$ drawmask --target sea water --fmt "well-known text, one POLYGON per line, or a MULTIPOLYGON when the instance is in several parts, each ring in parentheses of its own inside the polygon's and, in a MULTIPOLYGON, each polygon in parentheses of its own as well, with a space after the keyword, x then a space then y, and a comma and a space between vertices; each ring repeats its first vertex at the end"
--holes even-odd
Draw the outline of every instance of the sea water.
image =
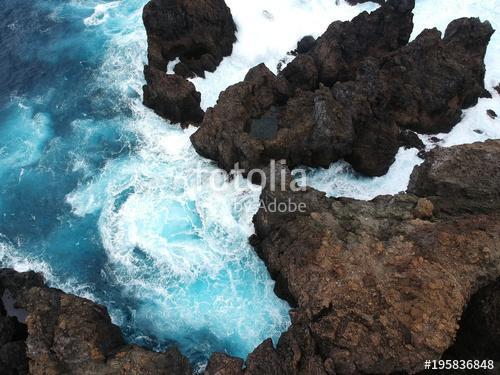
MULTIPOLYGON (((183 130, 161 119, 141 104, 143 74, 147 45, 141 15, 144 0, 100 1, 90 0, 11 0, 0 3, 0 259, 2 266, 43 272, 51 285, 104 304, 129 341, 159 350, 175 344, 197 365, 202 366, 214 350, 244 357, 265 338, 277 339, 289 325, 289 306, 273 294, 274 283, 247 240, 253 232, 252 218, 259 206, 259 190, 245 183, 240 176, 229 180, 213 163, 198 156, 188 140, 194 129, 183 130), (199 183, 198 174, 217 177, 217 184, 199 183)), ((331 0, 287 0, 263 1, 227 0, 239 29, 233 55, 224 60, 217 71, 192 80, 202 93, 203 108, 214 105, 221 90, 242 79, 250 67, 263 62, 275 72, 279 62, 304 34, 319 36, 334 19, 349 20, 361 11, 376 9, 373 3, 355 7, 331 0)), ((412 168, 418 161, 416 150, 402 150, 388 175, 375 180, 358 176, 342 161, 325 170, 309 170, 310 183, 332 195, 351 195, 366 199, 378 194, 404 190, 412 168)), ((444 1, 417 0, 417 29, 435 24, 441 28, 456 15, 485 14, 498 20, 497 1, 463 1, 460 6, 444 1), (451 10, 443 11, 447 3, 451 10)), ((494 100, 481 100, 477 107, 467 111, 463 122, 450 134, 442 137, 444 146, 499 136, 497 123, 482 116, 485 108, 500 110, 494 100), (481 137, 473 130, 484 129, 481 137)), ((488 88, 499 78, 493 61, 498 54, 499 40, 496 35, 488 52, 488 88)))

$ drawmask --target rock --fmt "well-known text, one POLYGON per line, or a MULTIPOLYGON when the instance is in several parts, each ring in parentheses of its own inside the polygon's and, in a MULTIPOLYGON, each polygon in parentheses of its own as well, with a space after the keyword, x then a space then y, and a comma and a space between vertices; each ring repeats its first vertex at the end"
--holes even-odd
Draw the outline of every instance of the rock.
POLYGON ((433 215, 434 210, 434 206, 432 202, 428 199, 424 198, 422 198, 417 201, 417 204, 415 208, 414 213, 415 218, 422 219, 428 219, 432 217, 433 215))
POLYGON ((413 132, 436 133, 449 131, 461 118, 462 110, 476 103, 479 97, 487 94, 483 85, 485 69, 483 60, 488 42, 493 32, 490 24, 473 18, 455 20, 449 26, 443 39, 436 29, 425 31, 412 42, 405 46, 411 33, 413 1, 390 1, 372 14, 363 13, 350 22, 334 22, 307 54, 299 54, 277 77, 262 65, 252 69, 244 81, 232 86, 221 94, 215 107, 208 112, 200 128, 191 138, 195 149, 203 156, 217 161, 220 167, 230 171, 238 161, 243 169, 263 168, 273 159, 285 159, 291 168, 299 165, 326 167, 340 159, 345 159, 360 173, 370 176, 381 176, 388 172, 401 146, 423 149, 424 145, 413 132))
MULTIPOLYGON (((26 373, 28 359, 29 361, 29 373, 34 375, 67 373, 76 374, 158 374, 171 373, 188 375, 192 373, 189 363, 175 348, 163 353, 152 352, 136 346, 126 345, 118 327, 113 324, 105 308, 86 299, 67 294, 59 290, 46 287, 40 275, 33 273, 18 273, 12 270, 0 269, 0 293, 8 291, 16 298, 16 306, 25 309, 27 313, 26 326, 16 321, 17 329, 2 329, 0 332, 6 343, 0 346, 0 363, 6 361, 6 369, 13 368, 18 369, 19 373, 26 373), (6 332, 13 332, 5 339, 6 332)), ((5 321, 5 317, 0 317, 0 325, 5 321)))
POLYGON ((355 81, 337 83, 332 89, 335 99, 343 106, 350 109, 353 124, 358 137, 353 144, 352 154, 345 158, 358 171, 371 176, 377 176, 385 174, 393 162, 399 146, 395 137, 399 129, 407 129, 421 133, 437 133, 450 131, 461 119, 462 110, 477 103, 478 97, 487 95, 483 85, 485 69, 483 61, 487 45, 493 31, 489 22, 482 23, 477 19, 459 19, 450 24, 443 40, 438 30, 426 30, 412 42, 394 53, 378 59, 368 59, 361 66, 355 81))
POLYGON ((297 44, 296 53, 300 54, 304 54, 308 52, 313 48, 314 48, 316 44, 316 40, 313 36, 309 35, 308 36, 304 36, 297 44))
POLYGON ((145 66, 144 72, 147 84, 143 87, 144 95, 144 104, 152 109, 160 116, 171 121, 173 123, 179 123, 184 127, 191 125, 198 125, 203 119, 204 113, 200 107, 201 95, 192 83, 178 75, 174 74, 166 74, 159 70, 149 66, 145 66))
MULTIPOLYGON (((396 53, 377 60, 369 60, 362 66, 354 83, 339 83, 334 88, 335 96, 345 104, 357 103, 364 95, 370 105, 375 105, 372 117, 386 112, 385 117, 394 121, 400 128, 409 129, 421 133, 431 133, 448 132, 460 120, 462 109, 475 105, 479 97, 487 95, 483 82, 485 73, 484 58, 487 46, 493 30, 488 22, 481 23, 478 19, 470 18, 454 20, 448 27, 444 39, 436 29, 423 31, 415 40, 396 53), (356 90, 352 95, 343 91, 356 90)), ((358 111, 365 115, 365 107, 358 111)))
POLYGON ((276 283, 276 292, 293 306, 291 327, 281 338, 275 350, 268 343, 250 355, 248 361, 256 364, 256 371, 246 368, 249 374, 340 373, 344 374, 405 372, 412 373, 422 370, 425 359, 439 359, 454 341, 461 316, 471 296, 480 289, 500 277, 500 225, 499 196, 486 211, 481 204, 467 204, 470 209, 466 212, 460 209, 468 195, 472 201, 475 192, 482 192, 478 200, 498 194, 497 178, 499 154, 492 151, 500 146, 500 141, 485 143, 481 152, 470 149, 481 148, 480 144, 433 151, 429 157, 449 172, 438 175, 427 185, 428 175, 419 173, 412 176, 414 186, 427 186, 430 197, 439 196, 440 188, 450 182, 449 176, 455 172, 459 181, 463 177, 461 170, 474 170, 483 159, 482 169, 460 183, 465 192, 459 202, 455 197, 461 192, 451 189, 450 195, 439 197, 456 205, 456 209, 445 215, 432 213, 435 202, 409 194, 379 197, 369 202, 346 199, 332 199, 311 188, 301 192, 263 190, 261 198, 264 203, 293 201, 306 203, 306 213, 272 212, 261 208, 254 218, 256 234, 252 241, 276 283), (463 167, 457 171, 448 161, 450 151, 463 167), (476 178, 480 174, 490 177, 493 183, 486 178, 476 178), (417 217, 428 218, 432 217, 432 221, 423 221, 417 217), (474 155, 469 158, 460 157, 469 153, 474 155))
POLYGON ((135 374, 140 375, 145 374, 160 375, 164 374, 187 375, 192 375, 193 373, 188 359, 181 354, 177 348, 172 348, 163 353, 152 352, 136 346, 126 346, 121 348, 118 352, 108 359, 107 367, 103 372, 108 371, 113 374, 135 374))
POLYGON ((425 162, 414 169, 409 183, 408 192, 421 197, 426 197, 434 203, 436 214, 447 215, 478 213, 486 214, 500 210, 500 163, 500 143, 496 141, 486 141, 488 142, 445 148, 437 148, 427 154, 425 162))
POLYGON ((305 54, 301 54, 295 58, 296 63, 287 65, 281 72, 281 76, 287 80, 291 87, 291 90, 295 91, 296 89, 307 90, 305 91, 313 90, 318 87, 318 71, 313 58, 309 55, 305 54))
POLYGON ((410 148, 414 148, 421 151, 425 149, 425 145, 415 132, 405 129, 404 129, 400 131, 399 138, 400 145, 401 147, 410 148))
POLYGON ((494 88, 497 92, 498 93, 500 94, 500 84, 498 85, 494 88))
POLYGON ((235 35, 236 29, 230 10, 223 0, 150 0, 143 9, 143 21, 146 29, 148 40, 148 55, 149 65, 165 73, 169 61, 179 58, 182 68, 176 69, 177 73, 183 73, 184 77, 191 77, 195 75, 204 77, 205 71, 213 72, 225 56, 229 56, 232 52, 232 47, 236 39, 235 35))
POLYGON ((487 109, 487 115, 492 119, 493 119, 497 118, 497 114, 493 110, 489 109, 488 111, 487 109))
POLYGON ((214 353, 211 357, 209 361, 205 371, 205 375, 243 375, 243 366, 244 362, 242 359, 238 358, 231 357, 222 353, 214 353))
MULTIPOLYGON (((351 22, 334 22, 308 54, 301 54, 276 77, 262 64, 250 70, 244 81, 230 87, 221 94, 216 106, 208 111, 201 127, 191 138, 195 149, 203 156, 216 160, 223 169, 230 170, 237 161, 247 171, 267 164, 270 158, 286 158, 290 164, 322 165, 327 166, 350 151, 354 131, 348 111, 340 107, 333 99, 327 88, 319 86, 318 78, 319 68, 324 69, 317 61, 324 61, 326 65, 350 65, 354 70, 355 62, 369 55, 376 55, 391 51, 407 42, 412 28, 411 8, 402 11, 392 3, 370 14, 364 13, 351 22), (341 44, 353 49, 352 53, 344 53, 339 49, 341 44), (259 135, 264 132, 253 131, 257 128, 266 128, 264 137, 259 135), (292 117, 300 114, 301 120, 292 117), (296 89, 303 89, 297 94, 296 89)), ((391 138, 397 138, 398 129, 391 129, 391 138)))
MULTIPOLYGON (((330 88, 335 82, 349 80, 355 77, 355 73, 360 63, 369 56, 377 57, 393 51, 407 44, 413 28, 413 15, 411 11, 414 7, 414 0, 406 0, 402 3, 398 0, 390 0, 383 6, 370 14, 365 11, 349 22, 334 21, 322 36, 318 38, 314 47, 307 53, 314 59, 319 76, 319 81, 330 88)), ((301 64, 300 60, 294 60, 289 65, 301 64)))
MULTIPOLYGON (((229 87, 221 93, 217 105, 207 110, 202 127, 192 135, 191 140, 196 151, 203 156, 217 161, 219 166, 227 170, 233 169, 235 163, 240 162, 242 168, 250 170, 256 163, 264 152, 264 144, 267 138, 274 138, 278 130, 277 119, 270 112, 274 103, 284 103, 287 93, 287 82, 283 79, 278 79, 263 63, 249 70, 244 81, 229 87), (264 120, 266 131, 262 135, 262 121, 258 121, 267 111, 267 120, 264 120), (242 152, 246 156, 243 158, 239 157, 242 152), (252 119, 257 120, 252 124, 252 119)), ((279 150, 286 152, 282 146, 279 150)))

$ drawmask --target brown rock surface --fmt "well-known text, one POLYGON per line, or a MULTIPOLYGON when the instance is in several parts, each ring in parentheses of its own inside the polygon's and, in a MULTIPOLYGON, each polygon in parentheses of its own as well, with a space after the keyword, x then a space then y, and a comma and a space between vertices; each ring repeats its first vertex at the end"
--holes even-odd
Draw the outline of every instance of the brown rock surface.
POLYGON ((200 106, 201 96, 192 83, 184 78, 198 76, 204 77, 205 71, 214 72, 224 57, 232 54, 232 46, 236 39, 235 34, 236 28, 229 9, 223 0, 150 0, 143 9, 143 21, 146 29, 148 41, 148 64, 144 69, 146 84, 143 88, 144 94, 144 104, 152 109, 160 116, 175 123, 179 123, 183 126, 192 125, 198 125, 202 120, 204 114, 200 106), (166 74, 168 63, 176 58, 180 60, 174 68, 175 74, 166 74))
POLYGON ((427 155, 424 163, 414 169, 408 189, 408 192, 421 197, 426 197, 433 202, 437 213, 453 215, 476 213, 491 213, 500 211, 500 161, 500 141, 487 141, 486 142, 447 148, 438 148, 433 150, 427 155))
POLYGON ((200 108, 201 96, 192 83, 178 75, 174 74, 167 74, 157 69, 145 65, 144 71, 147 84, 143 87, 144 95, 144 104, 152 109, 160 116, 169 120, 174 123, 179 123, 183 126, 194 125, 198 125, 203 119, 204 113, 200 108))
MULTIPOLYGON (((88 300, 67 294, 59 290, 46 287, 41 277, 33 272, 20 273, 10 270, 0 269, 0 291, 2 295, 7 291, 15 297, 16 307, 24 309, 27 314, 25 325, 14 320, 20 328, 18 333, 14 333, 7 337, 7 343, 0 345, 0 363, 6 359, 2 356, 7 346, 7 364, 21 373, 26 369, 29 361, 29 373, 34 375, 63 374, 167 374, 192 374, 189 362, 175 348, 163 353, 152 352, 136 346, 126 345, 118 327, 113 324, 105 308, 88 300)), ((2 339, 10 330, 9 328, 0 330, 2 339)), ((0 325, 6 319, 0 316, 0 325)))

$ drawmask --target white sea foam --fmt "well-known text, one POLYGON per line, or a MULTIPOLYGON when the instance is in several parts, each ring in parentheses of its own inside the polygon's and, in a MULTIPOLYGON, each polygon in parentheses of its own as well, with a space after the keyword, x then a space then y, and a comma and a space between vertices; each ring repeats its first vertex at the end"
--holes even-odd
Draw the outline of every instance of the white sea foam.
POLYGON ((53 275, 50 266, 46 263, 30 256, 18 253, 18 247, 10 242, 5 236, 0 233, 0 263, 1 267, 11 268, 15 269, 19 272, 33 271, 42 273, 47 279, 53 279, 53 275))
POLYGON ((84 19, 83 23, 87 26, 96 26, 101 24, 107 21, 110 16, 109 13, 110 10, 119 7, 122 1, 114 1, 107 3, 99 4, 95 6, 94 11, 92 15, 84 19))
POLYGON ((418 150, 414 149, 406 149, 401 148, 396 156, 396 160, 386 175, 380 177, 370 178, 356 173, 348 163, 341 161, 335 163, 328 169, 311 169, 307 176, 309 185, 313 185, 318 190, 327 192, 332 196, 340 196, 368 200, 373 198, 378 195, 395 194, 406 190, 414 165, 420 164, 423 160, 417 157, 418 150))

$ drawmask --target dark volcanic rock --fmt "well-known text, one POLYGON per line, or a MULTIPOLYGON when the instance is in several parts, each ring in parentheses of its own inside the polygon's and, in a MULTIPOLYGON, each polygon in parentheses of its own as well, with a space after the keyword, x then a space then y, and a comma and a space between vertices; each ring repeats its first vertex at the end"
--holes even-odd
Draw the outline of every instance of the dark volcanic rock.
POLYGON ((351 154, 345 157, 357 170, 368 175, 384 175, 392 163, 399 146, 394 135, 398 134, 398 129, 408 129, 421 133, 431 133, 448 132, 461 120, 462 109, 476 104, 478 97, 487 95, 484 85, 485 66, 483 62, 487 44, 493 32, 489 23, 470 18, 455 20, 448 27, 444 39, 436 29, 426 30, 408 45, 394 53, 378 59, 368 59, 360 67, 355 81, 337 83, 332 89, 335 99, 343 106, 350 109, 352 119, 357 135, 351 154))
POLYGON ((13 318, 0 316, 0 326, 8 319, 9 327, 3 325, 1 330, 0 351, 0 364, 4 362, 7 369, 12 368, 24 373, 29 359, 29 374, 36 374, 123 374, 191 374, 191 369, 187 360, 175 348, 163 353, 151 352, 139 347, 126 345, 118 327, 113 324, 105 308, 88 300, 67 294, 59 290, 46 287, 41 277, 33 272, 23 273, 2 269, 0 273, 0 291, 2 295, 7 291, 16 299, 16 306, 23 309, 27 312, 26 325, 18 322, 13 323, 13 318))
POLYGON ((314 48, 316 44, 316 40, 313 36, 309 35, 308 36, 304 36, 297 44, 296 53, 300 54, 304 54, 308 52, 313 48, 314 48))
MULTIPOLYGON (((272 158, 287 158, 290 164, 320 165, 325 166, 349 153, 354 135, 349 112, 336 103, 328 89, 319 85, 320 73, 324 78, 328 74, 335 79, 343 76, 348 66, 352 69, 364 58, 389 52, 407 43, 412 27, 411 1, 407 10, 392 3, 370 14, 364 12, 351 22, 335 22, 307 54, 300 54, 283 71, 278 78, 262 65, 251 69, 244 81, 230 87, 220 95, 217 105, 208 111, 200 130, 192 136, 193 145, 201 155, 216 160, 221 167, 227 170, 232 169, 237 161, 245 169, 260 167, 272 158), (259 118, 269 115, 269 111, 275 112, 274 121, 264 121, 275 131, 267 132, 267 137, 255 137, 252 128, 259 125, 259 118), (293 91, 302 88, 302 93, 293 91)), ((399 133, 397 129, 392 135, 395 139, 399 133)))
POLYGON ((497 114, 493 110, 489 109, 488 111, 487 109, 487 114, 490 118, 494 119, 497 118, 497 114))
POLYGON ((487 142, 446 148, 438 148, 433 150, 427 155, 424 163, 414 169, 407 192, 423 197, 428 197, 433 203, 438 213, 449 214, 488 213, 500 211, 500 163, 500 141, 488 141, 487 142))
MULTIPOLYGON (((390 0, 386 5, 371 13, 363 12, 351 21, 345 22, 337 21, 332 23, 323 35, 316 40, 314 47, 307 53, 313 58, 318 74, 319 82, 331 87, 336 81, 344 81, 354 78, 356 70, 360 63, 368 57, 377 57, 393 51, 407 44, 413 28, 413 16, 414 0, 410 0, 402 2, 398 0, 390 0)), ((300 70, 295 66, 301 64, 303 60, 295 59, 285 68, 283 73, 286 74, 286 70, 300 70)))
MULTIPOLYGON (((276 282, 276 291, 296 308, 291 312, 292 326, 282 336, 276 349, 267 341, 248 357, 246 372, 250 374, 319 374, 336 373, 345 374, 368 373, 416 372, 422 369, 425 360, 438 359, 453 342, 465 306, 474 293, 500 276, 500 213, 498 205, 487 212, 479 206, 473 206, 466 215, 459 209, 448 215, 434 214, 433 204, 427 199, 408 194, 379 197, 369 202, 346 199, 330 199, 314 189, 293 193, 265 189, 261 197, 266 205, 272 201, 306 203, 307 210, 302 213, 281 213, 260 209, 254 219, 256 234, 252 241, 276 282)), ((500 155, 491 154, 493 143, 476 145, 478 156, 460 161, 471 169, 477 167, 476 158, 486 161, 481 172, 494 179, 500 155)), ((470 191, 499 190, 486 180, 470 178, 461 184, 470 191)), ((418 187, 425 176, 414 173, 412 183, 418 187)), ((443 186, 454 169, 448 166, 448 174, 443 175, 443 186)), ((467 150, 472 146, 462 146, 452 149, 459 156, 461 147, 467 150)), ((453 193, 448 198, 460 206, 453 193)), ((438 196, 437 192, 429 190, 430 196, 438 196)), ((436 154, 449 152, 439 149, 436 154)), ((435 156, 438 161, 448 158, 435 156)))
POLYGON ((400 132, 399 137, 400 145, 401 147, 410 148, 415 148, 419 150, 423 150, 425 149, 425 145, 415 132, 405 129, 404 129, 400 132))
POLYGON ((230 10, 223 0, 152 0, 144 7, 143 18, 148 38, 148 55, 149 65, 165 72, 168 62, 179 58, 181 66, 175 71, 189 77, 196 75, 203 77, 205 71, 213 72, 225 56, 229 56, 232 52, 232 46, 236 39, 235 35, 236 29, 230 10))
POLYGON ((166 119, 184 126, 189 124, 198 125, 202 120, 204 114, 200 107, 200 95, 196 90, 193 84, 183 78, 198 76, 205 77, 205 71, 214 72, 224 57, 231 54, 233 44, 236 40, 235 34, 236 28, 229 9, 223 0, 151 0, 143 9, 143 21, 146 29, 148 40, 148 64, 145 68, 145 76, 147 83, 144 87, 144 104, 166 119), (168 63, 176 58, 180 59, 174 68, 175 75, 165 75, 168 63))
POLYGON ((167 74, 155 68, 149 66, 145 66, 144 73, 147 84, 143 87, 144 95, 144 104, 152 109, 159 115, 169 120, 174 123, 179 123, 183 126, 194 125, 198 125, 203 119, 204 113, 200 107, 201 95, 192 83, 178 75, 167 74))
POLYGON ((483 60, 488 42, 493 32, 490 24, 473 18, 453 21, 449 26, 443 39, 437 30, 425 30, 416 40, 405 46, 412 29, 412 2, 390 1, 372 14, 363 13, 350 22, 334 22, 308 53, 299 55, 277 77, 261 65, 252 69, 244 81, 232 86, 221 94, 216 106, 208 112, 200 128, 191 138, 195 148, 201 155, 216 160, 223 169, 230 170, 237 161, 245 169, 262 168, 272 159, 286 159, 290 167, 301 165, 327 167, 333 162, 343 158, 352 164, 357 171, 372 176, 385 175, 393 161, 400 146, 424 148, 415 136, 409 138, 406 130, 428 133, 448 131, 460 120, 462 109, 474 105, 479 97, 488 94, 483 85, 485 69, 483 60), (326 87, 337 81, 331 88, 326 87))

